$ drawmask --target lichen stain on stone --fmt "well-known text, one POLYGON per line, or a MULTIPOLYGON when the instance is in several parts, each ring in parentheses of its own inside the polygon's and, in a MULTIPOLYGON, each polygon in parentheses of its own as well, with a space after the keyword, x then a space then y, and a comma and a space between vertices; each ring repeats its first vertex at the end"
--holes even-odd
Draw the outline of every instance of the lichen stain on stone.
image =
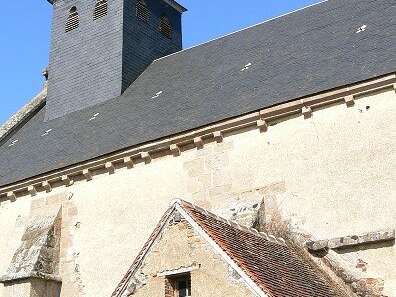
POLYGON ((20 246, 15 253, 7 271, 5 276, 1 277, 1 281, 12 281, 33 276, 52 279, 57 279, 59 274, 59 260, 60 226, 61 222, 60 211, 57 215, 49 216, 33 217, 27 226, 24 234, 22 237, 20 246))

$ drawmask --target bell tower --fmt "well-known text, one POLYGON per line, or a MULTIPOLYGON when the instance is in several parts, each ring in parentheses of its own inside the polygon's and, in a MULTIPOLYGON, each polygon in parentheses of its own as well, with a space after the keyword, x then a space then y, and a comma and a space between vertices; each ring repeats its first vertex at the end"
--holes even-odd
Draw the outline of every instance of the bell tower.
POLYGON ((182 31, 181 18, 186 9, 173 0, 48 0, 53 6, 53 16, 51 50, 50 55, 46 120, 54 119, 70 113, 120 96, 137 77, 156 59, 182 50, 182 31))

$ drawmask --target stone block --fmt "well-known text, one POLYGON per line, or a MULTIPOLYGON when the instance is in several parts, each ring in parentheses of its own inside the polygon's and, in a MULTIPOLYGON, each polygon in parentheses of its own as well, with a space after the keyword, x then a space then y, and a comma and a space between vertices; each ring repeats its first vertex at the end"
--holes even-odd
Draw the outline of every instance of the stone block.
POLYGON ((221 143, 219 142, 223 142, 223 133, 221 131, 217 131, 213 133, 214 138, 216 142, 221 143))
POLYGON ((367 244, 378 243, 382 242, 395 240, 395 230, 393 229, 384 230, 371 232, 359 235, 354 235, 342 237, 335 238, 327 240, 311 241, 306 244, 308 249, 314 251, 321 250, 327 248, 332 249, 336 249, 367 244))
POLYGON ((43 197, 43 199, 33 199, 31 203, 31 210, 33 211, 43 207, 46 205, 46 201, 43 197))
POLYGON ((312 108, 310 107, 304 106, 302 109, 302 113, 305 119, 307 119, 311 117, 312 115, 312 108))
POLYGON ((193 141, 195 146, 197 147, 195 148, 202 149, 204 145, 204 141, 203 141, 202 137, 195 137, 193 141))
POLYGON ((268 125, 266 121, 261 119, 256 122, 258 129, 259 127, 260 132, 264 132, 268 131, 268 125))
POLYGON ((71 207, 73 208, 68 208, 67 214, 69 215, 67 216, 77 216, 78 212, 78 211, 77 207, 71 207))
POLYGON ((204 169, 205 167, 205 163, 204 158, 197 158, 190 161, 185 162, 184 165, 184 169, 187 170, 189 176, 191 177, 195 177, 204 173, 205 173, 204 169))
POLYGON ((141 157, 147 165, 149 163, 152 161, 151 155, 147 152, 143 152, 141 153, 141 157))
POLYGON ((179 146, 177 144, 173 144, 171 145, 170 146, 170 150, 173 155, 173 156, 177 157, 175 156, 180 156, 181 152, 179 146))
POLYGON ((111 162, 106 162, 105 164, 105 168, 108 172, 110 174, 114 174, 115 170, 115 167, 113 163, 111 162))
POLYGON ((348 95, 350 96, 346 96, 344 99, 345 103, 346 103, 347 107, 351 107, 354 106, 355 102, 354 100, 354 96, 352 95, 348 95))
POLYGON ((84 169, 82 173, 87 181, 93 180, 92 179, 92 175, 89 169, 84 169))
POLYGON ((74 182, 69 176, 65 175, 64 174, 61 178, 62 183, 66 186, 70 186, 74 184, 74 182))
POLYGON ((224 169, 229 163, 229 159, 227 153, 219 153, 215 154, 212 154, 205 159, 205 162, 206 168, 212 171, 217 170, 224 171, 224 169))
POLYGON ((133 160, 131 156, 128 156, 123 158, 124 163, 128 169, 133 168, 134 164, 133 160))
POLYGON ((52 189, 51 185, 49 181, 46 181, 42 182, 42 187, 44 188, 46 192, 51 192, 52 190, 52 189))
POLYGON ((28 187, 28 191, 31 196, 36 196, 37 194, 37 190, 35 186, 33 185, 29 186, 28 187))
POLYGON ((233 144, 233 142, 229 141, 225 142, 224 140, 222 143, 220 143, 213 148, 214 153, 223 152, 225 152, 232 151, 234 147, 233 144))
POLYGON ((16 196, 14 192, 11 191, 7 193, 7 199, 11 201, 12 202, 16 201, 16 196))

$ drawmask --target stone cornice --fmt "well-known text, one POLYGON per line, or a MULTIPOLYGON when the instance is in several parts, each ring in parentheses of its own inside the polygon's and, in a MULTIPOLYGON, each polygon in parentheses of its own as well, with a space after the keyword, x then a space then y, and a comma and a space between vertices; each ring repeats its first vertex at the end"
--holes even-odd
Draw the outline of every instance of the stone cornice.
POLYGON ((227 133, 241 131, 246 128, 257 128, 263 133, 267 131, 272 121, 293 115, 303 115, 307 118, 319 108, 342 102, 348 107, 353 106, 354 102, 358 96, 386 88, 396 88, 396 74, 391 74, 378 78, 314 95, 278 105, 227 120, 173 136, 141 145, 128 148, 120 152, 116 152, 49 173, 38 176, 0 188, 0 201, 8 199, 13 201, 21 196, 34 195, 41 191, 51 192, 54 187, 63 186, 72 186, 75 180, 92 180, 98 174, 108 173, 112 174, 122 167, 131 168, 137 163, 149 163, 158 156, 169 155, 179 156, 184 150, 202 147, 209 142, 222 142, 227 133))
POLYGON ((339 249, 364 245, 384 242, 395 241, 395 229, 386 229, 388 230, 383 230, 356 235, 353 235, 335 238, 325 240, 311 241, 307 242, 306 247, 311 251, 317 251, 329 249, 339 249))

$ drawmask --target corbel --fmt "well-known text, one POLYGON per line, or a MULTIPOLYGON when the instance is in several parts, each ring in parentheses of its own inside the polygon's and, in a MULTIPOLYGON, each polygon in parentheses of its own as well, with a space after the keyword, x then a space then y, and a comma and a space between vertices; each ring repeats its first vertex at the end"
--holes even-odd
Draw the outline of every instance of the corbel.
POLYGON ((260 132, 264 132, 268 131, 268 125, 266 121, 262 119, 260 119, 256 122, 258 129, 259 127, 260 132))
POLYGON ((195 137, 193 141, 196 148, 197 147, 199 149, 203 148, 204 144, 202 137, 195 137))
POLYGON ((28 191, 31 196, 36 196, 37 194, 37 190, 35 186, 34 185, 30 185, 29 187, 28 185, 28 191))
POLYGON ((11 202, 15 202, 16 201, 16 197, 15 192, 11 191, 7 193, 7 200, 8 198, 11 202))
POLYGON ((61 178, 62 183, 66 186, 70 186, 74 184, 74 181, 73 180, 68 177, 70 176, 65 175, 64 174, 61 178))
POLYGON ((344 100, 347 106, 347 107, 351 107, 354 106, 355 102, 354 97, 353 95, 347 95, 349 96, 345 96, 344 100))
POLYGON ((106 162, 105 165, 106 170, 110 173, 108 174, 113 174, 115 171, 115 167, 113 163, 111 162, 106 162))
POLYGON ((134 164, 133 160, 131 156, 127 156, 123 158, 123 161, 125 165, 126 165, 128 169, 132 168, 134 165, 134 164))
POLYGON ((92 180, 92 175, 89 169, 84 169, 82 173, 85 179, 88 181, 92 180))
POLYGON ((52 188, 49 182, 50 181, 44 181, 42 182, 42 186, 46 191, 47 192, 51 192, 52 190, 52 188))
POLYGON ((149 163, 153 160, 152 159, 149 153, 147 152, 142 152, 141 155, 141 157, 147 165, 149 163))
POLYGON ((303 106, 302 109, 302 113, 305 119, 307 119, 311 117, 312 115, 312 108, 308 106, 303 106))
POLYGON ((221 131, 217 131, 213 133, 214 138, 216 142, 220 143, 223 142, 223 133, 221 131))
POLYGON ((180 156, 181 152, 180 147, 176 144, 171 144, 170 146, 170 150, 173 155, 173 156, 177 157, 175 156, 180 156))

